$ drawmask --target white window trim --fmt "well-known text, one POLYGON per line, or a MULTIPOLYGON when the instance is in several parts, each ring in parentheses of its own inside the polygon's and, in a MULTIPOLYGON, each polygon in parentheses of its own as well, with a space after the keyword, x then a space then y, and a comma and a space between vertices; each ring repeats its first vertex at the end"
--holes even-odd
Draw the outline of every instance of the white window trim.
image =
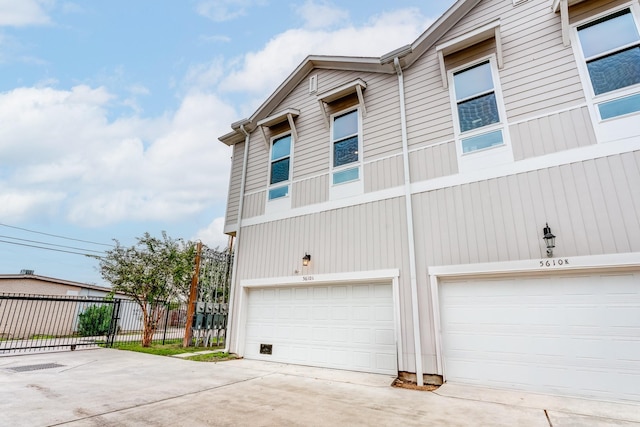
POLYGON ((505 107, 503 100, 503 93, 501 88, 496 55, 491 54, 458 67, 447 70, 451 109, 452 110, 456 150, 460 172, 465 172, 482 168, 492 167, 498 164, 513 162, 513 157, 505 107), (455 91, 454 74, 460 71, 471 68, 488 60, 492 71, 493 91, 495 95, 500 122, 467 131, 461 133, 458 111, 458 104, 455 91), (491 132, 501 130, 504 144, 474 151, 467 153, 463 153, 462 140, 468 138, 491 132))
POLYGON ((619 89, 595 96, 587 66, 587 60, 582 49, 578 34, 578 27, 626 9, 630 9, 633 18, 640 34, 640 6, 635 2, 627 2, 572 24, 570 34, 573 50, 589 111, 598 143, 623 139, 631 136, 640 134, 640 112, 632 113, 607 119, 601 119, 598 104, 636 94, 640 94, 640 84, 619 89))
POLYGON ((364 192, 363 177, 364 170, 363 165, 364 156, 363 145, 362 109, 357 105, 340 111, 330 115, 329 143, 330 149, 329 168, 330 172, 329 175, 330 197, 331 200, 345 197, 349 197, 362 194, 364 192), (334 167, 334 141, 333 137, 334 121, 335 117, 344 115, 352 112, 357 110, 358 124, 358 161, 334 167), (333 177, 335 173, 358 167, 358 179, 336 184, 333 183, 333 177))
POLYGON ((293 170, 294 152, 295 139, 292 131, 287 131, 274 136, 270 140, 270 147, 269 149, 267 182, 266 201, 265 212, 272 213, 276 211, 280 211, 286 209, 290 209, 291 205, 291 198, 293 170), (274 162, 271 157, 273 148, 273 144, 275 140, 288 136, 291 135, 289 159, 289 175, 287 181, 281 181, 275 184, 271 184, 272 164, 274 162), (274 189, 286 186, 285 185, 289 187, 287 196, 285 196, 274 199, 269 199, 269 192, 274 189))

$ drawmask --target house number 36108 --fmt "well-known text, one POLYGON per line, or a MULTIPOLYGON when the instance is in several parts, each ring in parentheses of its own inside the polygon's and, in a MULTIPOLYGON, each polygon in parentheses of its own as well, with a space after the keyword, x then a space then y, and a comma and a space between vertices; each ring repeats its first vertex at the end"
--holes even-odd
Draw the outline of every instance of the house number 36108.
POLYGON ((540 267, 547 267, 562 266, 569 265, 569 260, 567 259, 554 259, 550 260, 541 260, 539 261, 540 265, 540 267))

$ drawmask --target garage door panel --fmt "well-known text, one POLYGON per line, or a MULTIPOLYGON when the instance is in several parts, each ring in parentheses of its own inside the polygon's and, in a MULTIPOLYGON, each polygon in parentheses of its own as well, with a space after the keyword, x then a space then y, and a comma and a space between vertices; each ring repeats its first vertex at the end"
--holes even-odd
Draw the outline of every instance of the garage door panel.
POLYGON ((269 289, 269 294, 263 289, 250 289, 247 301, 247 318, 244 357, 256 359, 391 374, 397 374, 397 364, 393 302, 391 285, 372 284, 340 285, 333 286, 318 286, 285 288, 269 289), (260 344, 272 344, 272 355, 260 354, 260 344))
POLYGON ((637 385, 640 377, 640 273, 625 273, 619 274, 542 277, 523 279, 443 281, 439 289, 444 367, 446 380, 510 388, 522 388, 528 390, 613 399, 640 400, 640 389, 637 385))

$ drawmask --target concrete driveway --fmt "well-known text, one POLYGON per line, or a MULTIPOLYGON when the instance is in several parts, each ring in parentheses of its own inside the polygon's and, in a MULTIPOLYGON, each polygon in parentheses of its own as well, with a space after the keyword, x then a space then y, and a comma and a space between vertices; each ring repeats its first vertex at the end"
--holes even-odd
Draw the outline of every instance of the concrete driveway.
POLYGON ((414 391, 390 387, 393 377, 243 360, 212 363, 197 362, 109 349, 4 357, 0 357, 0 426, 208 426, 212 425, 253 426, 377 425, 496 426, 623 426, 640 425, 640 404, 611 403, 491 390, 448 384, 434 392, 414 391), (44 369, 26 370, 33 365, 45 365, 44 369))

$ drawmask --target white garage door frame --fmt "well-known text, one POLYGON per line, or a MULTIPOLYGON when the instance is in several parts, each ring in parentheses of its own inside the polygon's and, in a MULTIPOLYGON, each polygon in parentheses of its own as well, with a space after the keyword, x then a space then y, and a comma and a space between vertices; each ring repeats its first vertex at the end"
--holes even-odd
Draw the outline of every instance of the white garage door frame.
POLYGON ((435 335, 437 374, 441 375, 444 381, 448 380, 443 361, 442 333, 439 292, 439 287, 443 279, 462 278, 471 276, 476 277, 484 277, 493 276, 497 277, 520 276, 535 274, 543 274, 548 275, 587 272, 591 270, 606 271, 618 271, 628 268, 640 268, 640 252, 628 253, 587 256, 561 257, 517 261, 439 266, 429 267, 428 270, 433 318, 432 319, 435 335))
POLYGON ((245 279, 240 281, 240 296, 238 314, 238 332, 236 336, 236 346, 238 354, 243 356, 245 352, 245 345, 247 318, 247 304, 250 290, 260 288, 277 288, 303 286, 307 287, 343 284, 374 283, 385 283, 392 284, 394 331, 399 372, 404 370, 402 354, 402 336, 400 325, 399 269, 380 270, 345 273, 309 275, 305 276, 293 276, 257 279, 245 279))

